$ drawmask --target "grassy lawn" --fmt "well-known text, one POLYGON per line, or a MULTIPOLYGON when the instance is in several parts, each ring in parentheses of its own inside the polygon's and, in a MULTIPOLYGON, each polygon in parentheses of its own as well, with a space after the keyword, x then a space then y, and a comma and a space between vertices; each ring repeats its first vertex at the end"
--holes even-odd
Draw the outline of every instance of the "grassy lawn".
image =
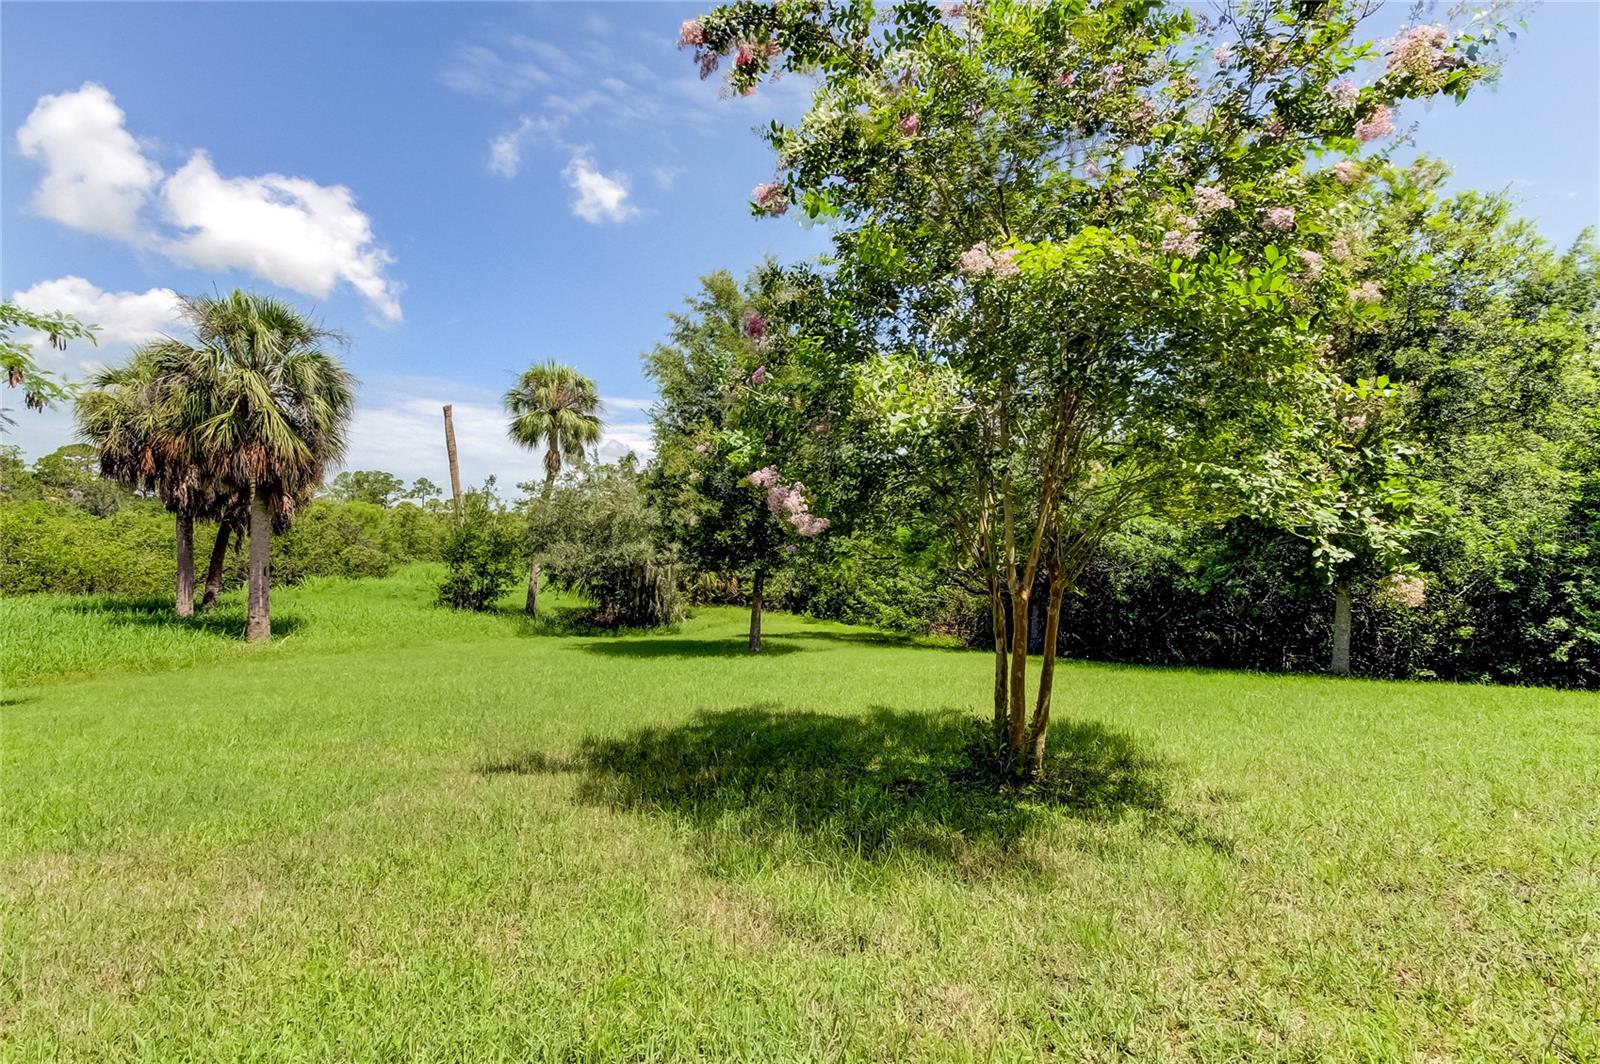
POLYGON ((741 655, 742 613, 704 609, 674 634, 604 637, 431 608, 430 572, 414 569, 387 581, 315 584, 274 596, 281 641, 262 649, 236 645, 240 611, 179 627, 142 604, 44 599, 0 603, 5 635, 0 1056, 9 1061, 105 1058, 240 1060, 1391 1059, 1600 1060, 1600 699, 1596 695, 1071 665, 1058 682, 1063 804, 1047 808, 1002 798, 961 781, 962 747, 988 690, 990 658, 773 615, 766 656, 741 655))

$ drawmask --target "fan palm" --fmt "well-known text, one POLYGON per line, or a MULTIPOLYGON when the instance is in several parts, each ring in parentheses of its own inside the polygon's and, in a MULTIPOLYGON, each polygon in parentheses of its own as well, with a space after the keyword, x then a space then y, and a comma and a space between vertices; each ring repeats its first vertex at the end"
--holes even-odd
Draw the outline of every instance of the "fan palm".
POLYGON ((249 502, 249 602, 246 638, 254 640, 270 639, 270 537, 275 523, 282 527, 292 521, 296 505, 308 499, 321 483, 326 467, 341 460, 354 401, 354 378, 323 347, 341 336, 319 326, 282 300, 236 290, 226 297, 200 297, 184 300, 184 317, 193 332, 194 346, 174 347, 170 354, 203 384, 174 397, 181 423, 193 426, 194 452, 203 457, 204 473, 222 489, 249 502))
MULTIPOLYGON (((511 416, 508 433, 513 441, 531 450, 545 447, 543 497, 548 499, 564 459, 577 461, 601 438, 600 402, 594 382, 571 367, 553 361, 530 366, 504 397, 505 408, 511 416)), ((531 565, 526 610, 531 615, 536 614, 539 567, 536 559, 531 565)))

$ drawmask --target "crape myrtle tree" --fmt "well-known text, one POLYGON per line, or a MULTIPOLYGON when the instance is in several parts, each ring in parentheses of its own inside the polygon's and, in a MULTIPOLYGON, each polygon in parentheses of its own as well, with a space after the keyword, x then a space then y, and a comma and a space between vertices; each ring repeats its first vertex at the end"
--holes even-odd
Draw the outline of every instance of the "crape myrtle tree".
POLYGON ((1334 255, 1331 218, 1351 194, 1338 167, 1395 134, 1396 107, 1407 99, 1463 94, 1485 74, 1489 31, 1420 27, 1383 46, 1362 40, 1361 21, 1377 4, 1256 0, 1219 4, 1214 15, 1158 0, 1092 4, 1076 0, 945 5, 785 0, 728 4, 682 26, 679 37, 707 75, 728 58, 731 90, 750 94, 765 78, 796 70, 818 79, 810 108, 798 124, 771 126, 779 173, 753 192, 754 208, 776 215, 794 206, 835 223, 833 289, 873 350, 853 368, 861 447, 926 484, 987 586, 995 632, 994 723, 1009 769, 1043 771, 1060 603, 1100 539, 1205 466, 1237 466, 1294 425, 1305 378, 1331 328, 1377 299, 1360 258, 1334 255), (1050 595, 1044 658, 1030 725, 1026 685, 1028 599, 1042 567, 1050 595))
POLYGON ((673 314, 669 340, 645 356, 647 373, 656 381, 660 399, 651 412, 657 457, 651 473, 651 492, 667 523, 667 534, 699 571, 749 579, 749 653, 759 653, 766 579, 796 555, 802 545, 830 527, 828 519, 812 512, 812 498, 795 470, 812 466, 808 443, 819 435, 802 424, 798 413, 812 408, 799 394, 809 377, 805 363, 809 342, 799 328, 805 306, 815 304, 804 274, 784 271, 770 262, 754 271, 743 287, 726 271, 707 275, 685 313, 673 314))
MULTIPOLYGON (((601 437, 600 401, 595 383, 572 367, 552 361, 531 365, 504 396, 504 405, 509 416, 508 435, 516 443, 533 451, 543 446, 545 473, 540 496, 548 500, 564 461, 580 462, 601 437)), ((525 610, 529 616, 536 616, 540 568, 537 549, 531 561, 525 610)))

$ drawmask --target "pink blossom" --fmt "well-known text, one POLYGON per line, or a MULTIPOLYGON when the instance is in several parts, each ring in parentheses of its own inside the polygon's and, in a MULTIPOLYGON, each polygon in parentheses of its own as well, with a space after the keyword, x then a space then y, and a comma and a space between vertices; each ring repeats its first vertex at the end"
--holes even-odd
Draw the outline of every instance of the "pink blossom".
POLYGON ((1351 257, 1351 251, 1348 240, 1344 237, 1334 238, 1330 246, 1330 254, 1337 262, 1344 263, 1349 261, 1351 257))
POLYGON ((757 339, 766 335, 770 325, 767 320, 758 310, 751 308, 745 311, 742 317, 742 328, 746 336, 757 339))
POLYGON ((1380 105, 1366 118, 1357 122, 1354 135, 1362 142, 1369 142, 1389 136, 1395 132, 1390 110, 1386 105, 1380 105))
POLYGON ((940 13, 942 18, 954 20, 965 18, 967 14, 967 4, 959 2, 947 2, 939 5, 940 13))
POLYGON ((1292 230, 1295 226, 1296 214, 1294 208, 1283 206, 1269 208, 1263 223, 1265 228, 1280 232, 1292 230))
POLYGON ((915 113, 910 113, 899 120, 898 127, 901 133, 909 137, 916 135, 920 128, 920 119, 919 115, 915 113))
POLYGON ((1065 87, 1069 87, 1076 81, 1076 73, 1072 71, 1062 71, 1056 75, 1055 81, 1058 86, 1065 87))
POLYGON ((678 44, 678 48, 703 45, 705 40, 703 24, 697 19, 690 19, 681 23, 678 44))
POLYGON ((709 453, 712 448, 711 442, 703 440, 696 444, 694 449, 696 453, 703 456, 709 453))
POLYGON ((1387 62, 1388 69, 1418 79, 1426 79, 1446 63, 1445 49, 1449 36, 1448 31, 1441 25, 1434 24, 1415 27, 1403 31, 1395 38, 1387 62))
POLYGON ((1200 252, 1199 233, 1193 229, 1172 229, 1164 233, 1161 246, 1164 253, 1187 259, 1196 258, 1200 252))
POLYGON ((1212 54, 1214 62, 1219 66, 1225 66, 1229 64, 1232 58, 1232 48, 1230 44, 1225 43, 1215 48, 1212 54))
POLYGON ((751 42, 740 40, 737 45, 734 63, 737 70, 755 65, 757 61, 757 49, 751 42))
POLYGON ((699 77, 703 80, 709 77, 719 67, 719 58, 716 52, 708 50, 701 50, 698 54, 699 77))
POLYGON ((1084 166, 1085 174, 1092 179, 1098 179, 1102 174, 1101 168, 1094 162, 1090 161, 1084 166))
POLYGON ((750 473, 746 479, 752 485, 765 488, 776 484, 778 480, 778 472, 774 466, 769 465, 750 473))
POLYGON ((1130 114, 1129 121, 1136 126, 1144 126, 1151 121, 1155 113, 1155 108, 1148 99, 1139 102, 1130 114))
POLYGON ((1359 166, 1351 160, 1343 160, 1333 167, 1334 176, 1340 184, 1347 187, 1353 185, 1361 179, 1361 172, 1359 166))
POLYGON ((1008 249, 997 251, 991 251, 986 242, 980 241, 961 255, 958 261, 958 270, 969 277, 992 275, 1001 278, 1015 277, 1020 271, 1014 261, 1014 252, 1008 249))
POLYGON ((1422 579, 1415 575, 1396 572, 1389 575, 1387 591, 1396 602, 1409 608, 1418 608, 1426 603, 1426 588, 1422 579))
POLYGON ((775 183, 762 183, 753 189, 752 198, 760 209, 772 217, 781 217, 790 206, 786 190, 782 185, 775 183))
POLYGON ((1335 106, 1346 111, 1353 111, 1359 101, 1360 91, 1357 85, 1353 81, 1344 80, 1329 86, 1327 91, 1335 106))
POLYGON ((1123 76, 1125 69, 1123 63, 1115 63, 1106 68, 1105 75, 1105 87, 1108 89, 1113 89, 1117 87, 1123 76))
POLYGON ((1350 298, 1355 302, 1361 304, 1373 304, 1379 302, 1382 297, 1382 290, 1375 282, 1368 280, 1350 291, 1350 298))
POLYGON ((1217 186, 1197 186, 1194 190, 1193 196, 1196 209, 1202 216, 1212 214, 1235 207, 1235 201, 1221 188, 1217 186))
POLYGON ((791 543, 784 546, 784 552, 791 555, 797 552, 798 548, 796 544, 791 543))
POLYGON ((768 376, 766 367, 763 365, 757 368, 750 376, 750 384, 757 386, 764 384, 768 376))
POLYGON ((1314 280, 1322 274, 1324 267, 1324 259, 1319 253, 1310 249, 1300 249, 1297 254, 1310 278, 1314 280))
POLYGON ((739 90, 740 96, 745 97, 753 96, 757 90, 757 86, 753 81, 742 86, 739 90))

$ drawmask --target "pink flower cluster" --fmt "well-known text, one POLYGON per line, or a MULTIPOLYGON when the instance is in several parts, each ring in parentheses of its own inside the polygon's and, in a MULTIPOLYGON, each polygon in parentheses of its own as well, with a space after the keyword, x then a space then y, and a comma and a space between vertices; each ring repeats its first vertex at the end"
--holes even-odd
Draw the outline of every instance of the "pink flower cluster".
POLYGON ((1353 81, 1344 80, 1329 86, 1327 91, 1335 106, 1346 111, 1353 111, 1359 101, 1360 91, 1357 85, 1353 81))
POLYGON ((1337 261, 1341 263, 1348 262, 1352 256, 1349 240, 1341 236, 1333 240, 1330 246, 1330 255, 1337 261))
POLYGON ((980 241, 961 255, 958 262, 958 268, 965 276, 974 277, 992 275, 998 278, 1008 278, 1017 276, 1020 272, 1014 260, 1014 252, 1008 249, 997 251, 991 251, 986 242, 980 241))
POLYGON ((765 336, 769 329, 769 321, 757 310, 752 308, 745 311, 742 317, 742 328, 745 334, 753 339, 759 339, 765 336))
POLYGON ((1390 109, 1385 105, 1379 105, 1369 116, 1357 122, 1355 132, 1357 139, 1363 142, 1369 142, 1381 139, 1395 132, 1390 109))
POLYGON ((1352 301, 1361 304, 1375 304, 1382 299, 1382 289, 1374 282, 1369 280, 1350 290, 1350 297, 1352 301))
POLYGON ((1391 597, 1400 604, 1410 608, 1418 608, 1426 603, 1426 590, 1424 582, 1419 576, 1397 572, 1389 576, 1387 589, 1391 597))
POLYGON ((1290 231, 1295 227, 1296 213, 1293 208, 1284 206, 1269 208, 1263 223, 1266 229, 1282 232, 1290 231))
POLYGON ((765 365, 761 365, 752 373, 749 379, 751 384, 758 387, 765 383, 768 376, 768 372, 765 365))
POLYGON ((1324 267, 1324 260, 1322 255, 1312 249, 1300 249, 1297 254, 1303 265, 1309 278, 1314 280, 1322 274, 1324 267))
POLYGON ((1341 185, 1348 187, 1357 183, 1361 178, 1360 167, 1354 162, 1350 160, 1342 160, 1333 167, 1333 172, 1336 179, 1341 185))
POLYGON ((916 113, 910 113, 899 120, 898 127, 901 133, 909 137, 916 135, 920 128, 920 116, 916 113))
POLYGON ((1449 38, 1448 31, 1441 25, 1434 24, 1414 27, 1401 32, 1394 40, 1387 62, 1388 69, 1419 79, 1425 79, 1445 64, 1447 58, 1444 50, 1449 38))
POLYGON ((799 535, 807 537, 815 536, 828 528, 830 524, 829 520, 811 513, 805 495, 805 486, 800 482, 786 483, 781 480, 775 466, 768 466, 748 474, 747 481, 755 486, 766 489, 769 509, 773 514, 787 521, 799 535))
POLYGON ((752 196, 757 207, 772 217, 780 217, 788 210, 790 203, 784 186, 776 183, 762 183, 753 189, 752 196))
POLYGON ((705 40, 705 34, 703 24, 697 19, 690 19, 681 23, 678 44, 679 49, 686 47, 697 47, 703 45, 705 40))
POLYGON ((1202 216, 1209 215, 1235 207, 1235 201, 1221 188, 1217 186, 1197 186, 1194 190, 1193 196, 1196 209, 1202 216))
POLYGON ((1230 44, 1225 43, 1215 48, 1212 54, 1214 62, 1219 66, 1225 66, 1229 64, 1232 58, 1232 48, 1230 44))
POLYGON ((1164 253, 1187 259, 1195 259, 1201 252, 1197 221, 1188 215, 1177 215, 1172 222, 1173 227, 1164 233, 1161 248, 1164 253))

